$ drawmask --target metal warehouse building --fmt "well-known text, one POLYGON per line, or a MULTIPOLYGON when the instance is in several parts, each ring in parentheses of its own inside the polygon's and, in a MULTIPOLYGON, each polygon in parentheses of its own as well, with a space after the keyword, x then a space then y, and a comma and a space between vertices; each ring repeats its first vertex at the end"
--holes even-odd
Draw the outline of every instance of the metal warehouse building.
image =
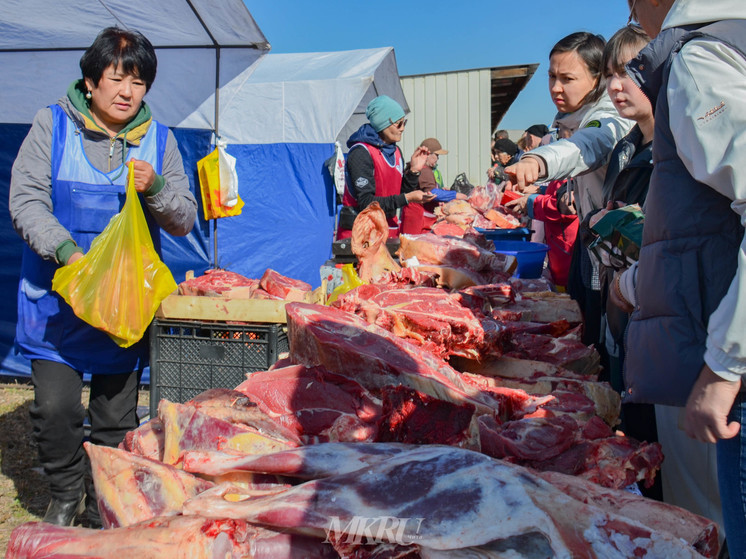
POLYGON ((487 170, 491 164, 489 149, 491 136, 510 106, 531 78, 538 67, 539 63, 533 64, 498 67, 405 76, 401 76, 401 84, 410 109, 407 127, 402 139, 401 147, 407 161, 422 140, 428 137, 436 137, 449 152, 447 156, 441 158, 438 167, 442 172, 445 183, 449 186, 459 173, 464 172, 472 184, 485 184, 487 170))

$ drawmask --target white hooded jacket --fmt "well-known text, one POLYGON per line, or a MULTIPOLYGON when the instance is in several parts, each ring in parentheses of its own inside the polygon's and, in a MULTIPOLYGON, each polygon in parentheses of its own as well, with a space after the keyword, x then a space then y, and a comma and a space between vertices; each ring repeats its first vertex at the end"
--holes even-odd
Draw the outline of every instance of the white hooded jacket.
MULTIPOLYGON (((687 43, 673 61, 667 93, 670 110, 670 127, 677 141, 677 152, 692 177, 732 200, 731 207, 739 216, 742 225, 746 225, 746 100, 746 58, 723 43, 702 39, 696 39, 687 43)), ((709 321, 705 362, 717 374, 727 380, 739 380, 746 372, 746 237, 740 247, 737 271, 728 291, 709 321)), ((692 0, 676 0, 663 23, 663 29, 726 19, 746 19, 746 3, 742 0, 711 0, 706 3, 692 0)))

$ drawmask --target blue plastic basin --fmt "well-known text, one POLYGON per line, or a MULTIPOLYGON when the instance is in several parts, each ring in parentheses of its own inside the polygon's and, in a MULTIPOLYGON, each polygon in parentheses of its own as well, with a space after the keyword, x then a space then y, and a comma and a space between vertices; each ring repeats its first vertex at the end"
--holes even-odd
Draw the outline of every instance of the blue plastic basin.
POLYGON ((510 255, 515 256, 517 261, 517 268, 514 274, 515 277, 528 279, 540 277, 543 269, 544 262, 548 249, 547 244, 524 241, 494 241, 495 247, 495 253, 510 255))
POLYGON ((497 241, 529 241, 533 232, 524 226, 519 228, 511 229, 502 229, 500 228, 492 229, 474 228, 479 232, 483 234, 488 240, 497 241))

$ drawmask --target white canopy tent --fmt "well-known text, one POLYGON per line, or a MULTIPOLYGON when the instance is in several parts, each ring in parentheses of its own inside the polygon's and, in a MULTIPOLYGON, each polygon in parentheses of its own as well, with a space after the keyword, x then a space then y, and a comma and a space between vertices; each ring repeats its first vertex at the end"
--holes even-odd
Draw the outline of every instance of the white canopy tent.
MULTIPOLYGON (((408 106, 401 87, 393 47, 317 53, 271 54, 237 76, 220 90, 220 118, 224 125, 221 130, 221 137, 229 144, 304 143, 327 143, 339 140, 343 145, 352 132, 366 122, 365 110, 369 101, 378 95, 385 94, 395 99, 408 112, 408 106)), ((209 120, 214 102, 212 98, 204 101, 197 110, 179 123, 180 128, 205 128, 209 120)))
POLYGON ((170 126, 177 124, 207 98, 213 96, 213 111, 203 128, 216 129, 214 93, 218 86, 226 83, 248 68, 270 49, 269 44, 241 0, 129 0, 125 2, 109 0, 4 0, 0 4, 0 64, 4 85, 0 90, 0 123, 30 123, 39 109, 54 102, 64 94, 73 79, 80 77, 79 61, 81 54, 103 27, 112 26, 135 29, 143 33, 156 48, 159 63, 156 81, 146 99, 158 120, 170 126))

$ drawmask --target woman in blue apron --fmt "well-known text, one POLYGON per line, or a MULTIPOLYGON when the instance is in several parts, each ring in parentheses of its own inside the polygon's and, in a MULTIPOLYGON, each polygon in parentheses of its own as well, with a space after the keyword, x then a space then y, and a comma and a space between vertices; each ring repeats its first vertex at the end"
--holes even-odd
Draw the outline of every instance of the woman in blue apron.
POLYGON ((94 444, 115 446, 139 423, 136 414, 139 379, 148 357, 147 339, 127 348, 120 348, 108 335, 83 322, 50 286, 56 269, 80 259, 124 203, 128 161, 133 161, 135 187, 140 196, 156 249, 160 250, 160 227, 173 235, 187 235, 196 219, 196 200, 191 193, 176 141, 169 129, 154 120, 143 98, 155 79, 157 60, 152 44, 140 33, 111 27, 103 30, 79 60, 83 78, 72 83, 65 97, 38 112, 12 169, 9 205, 14 227, 25 242, 19 289, 16 344, 21 354, 31 361, 35 398, 29 413, 41 463, 50 482, 51 500, 43 520, 57 525, 72 525, 86 498, 87 520, 92 527, 101 524, 83 446, 85 409, 81 402, 84 374, 90 374, 90 398, 87 411, 91 427, 90 439, 94 444))

